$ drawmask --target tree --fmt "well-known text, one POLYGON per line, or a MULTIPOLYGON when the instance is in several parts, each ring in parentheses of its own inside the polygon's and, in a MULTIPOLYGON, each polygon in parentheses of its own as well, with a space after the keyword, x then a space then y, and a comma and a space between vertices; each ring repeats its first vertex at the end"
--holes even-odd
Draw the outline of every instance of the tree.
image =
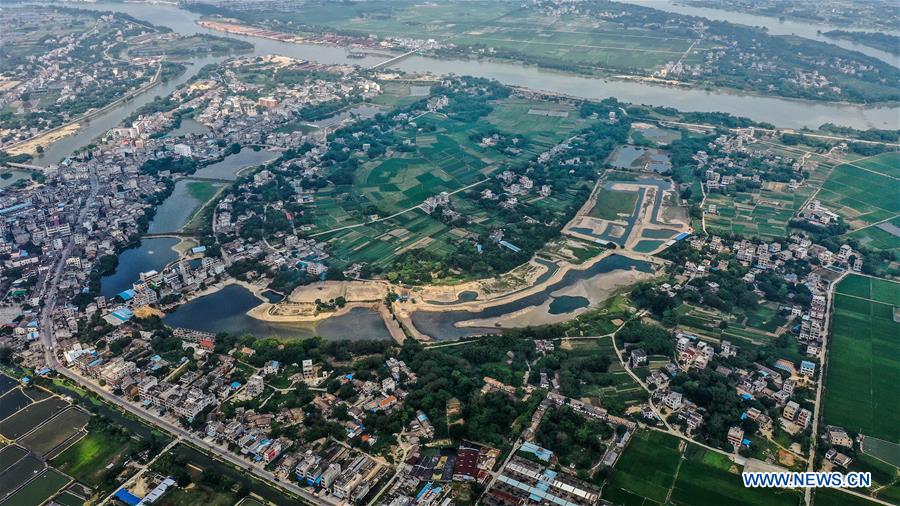
POLYGON ((8 365, 12 365, 13 352, 11 348, 7 347, 0 347, 0 364, 8 365))

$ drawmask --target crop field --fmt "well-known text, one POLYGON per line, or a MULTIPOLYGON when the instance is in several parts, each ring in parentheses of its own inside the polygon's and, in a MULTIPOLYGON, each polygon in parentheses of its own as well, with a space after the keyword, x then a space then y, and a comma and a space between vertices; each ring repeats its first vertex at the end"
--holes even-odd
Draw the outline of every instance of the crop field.
POLYGON ((322 25, 363 34, 377 34, 383 36, 401 36, 430 37, 451 35, 475 28, 491 20, 506 14, 517 5, 503 2, 492 2, 480 0, 471 2, 458 2, 443 4, 421 4, 410 1, 378 0, 361 4, 349 3, 329 4, 324 10, 319 3, 311 2, 305 7, 294 10, 297 20, 303 20, 304 25, 322 25))
POLYGON ((577 110, 568 104, 527 99, 512 96, 495 105, 494 110, 485 118, 489 123, 502 131, 515 132, 524 135, 536 146, 531 149, 532 152, 547 149, 561 140, 561 132, 567 132, 587 125, 587 121, 580 118, 577 110))
MULTIPOLYGON (((482 26, 476 30, 469 30, 454 39, 457 44, 479 45, 492 47, 502 53, 507 51, 513 55, 522 55, 535 62, 612 69, 646 69, 658 67, 670 61, 676 61, 683 56, 694 41, 689 38, 666 34, 664 30, 646 30, 634 28, 624 28, 613 23, 574 15, 564 15, 557 17, 548 17, 532 11, 520 10, 482 26)), ((686 54, 685 62, 698 62, 696 53, 686 54)), ((694 50, 708 46, 704 43, 699 43, 694 50)))
POLYGON ((789 505, 799 505, 803 499, 802 495, 793 491, 744 487, 737 469, 732 470, 733 465, 724 455, 708 450, 696 445, 688 445, 673 488, 671 492, 671 503, 676 505, 693 506, 718 505, 722 504, 754 506, 789 505))
POLYGON ((516 56, 521 55, 530 60, 549 63, 556 62, 582 67, 597 67, 605 69, 620 68, 637 68, 648 69, 658 67, 680 58, 691 45, 692 39, 660 36, 643 30, 624 30, 609 24, 587 31, 578 31, 589 27, 582 24, 583 19, 567 16, 554 25, 532 26, 515 26, 515 21, 529 23, 529 19, 507 18, 503 24, 498 23, 462 34, 453 40, 458 44, 475 46, 485 45, 516 56))
POLYGON ((900 202, 895 191, 900 173, 900 154, 891 152, 861 159, 839 165, 832 170, 817 196, 822 203, 843 217, 854 230, 869 225, 896 218, 900 213, 900 202))
POLYGON ((796 492, 745 488, 738 473, 739 469, 726 456, 657 431, 641 431, 636 434, 615 466, 610 483, 603 490, 602 499, 627 506, 650 506, 656 504, 670 504, 686 506, 709 506, 727 504, 755 506, 782 505, 799 505, 803 497, 796 492))
MULTIPOLYGON (((364 225, 324 234, 320 237, 331 244, 333 261, 339 267, 357 262, 383 267, 390 265, 396 256, 412 248, 426 248, 438 254, 449 254, 455 250, 455 244, 470 234, 484 232, 505 223, 496 216, 452 192, 478 191, 478 184, 499 169, 531 159, 563 140, 575 128, 585 123, 569 105, 512 97, 493 104, 492 112, 475 123, 467 124, 436 114, 429 114, 416 120, 417 125, 433 131, 420 132, 410 129, 403 135, 415 143, 416 150, 365 160, 355 173, 353 186, 328 187, 318 191, 306 214, 314 219, 311 233, 316 234, 352 225, 364 225), (445 224, 415 207, 442 192, 450 193, 453 209, 472 220, 464 229, 445 224), (499 131, 506 137, 517 137, 524 140, 520 152, 512 153, 479 144, 482 134, 499 131), (529 111, 554 111, 559 114, 553 116, 529 114, 529 111), (371 213, 376 213, 383 221, 369 223, 371 213)), ((549 197, 539 198, 534 194, 520 200, 553 211, 561 211, 571 202, 575 188, 558 188, 549 197)))
POLYGON ((680 441, 676 438, 654 431, 641 431, 636 434, 617 463, 611 480, 603 492, 603 498, 614 503, 630 506, 643 504, 647 505, 664 503, 674 482, 681 458, 680 441))
POLYGON ((46 456, 55 448, 81 432, 91 416, 77 408, 71 408, 64 411, 21 439, 20 443, 39 455, 46 456))
POLYGON ((162 506, 178 506, 188 504, 202 504, 208 506, 233 506, 235 499, 234 494, 229 491, 217 490, 207 486, 195 486, 188 490, 178 488, 169 493, 160 500, 158 504, 162 506))
POLYGON ((54 495, 71 481, 69 477, 52 468, 48 468, 42 473, 27 483, 8 498, 4 505, 13 506, 38 506, 54 495))
POLYGON ((818 488, 814 490, 814 495, 813 506, 872 506, 879 504, 861 497, 844 493, 830 488, 818 488))
POLYGON ((900 249, 900 215, 887 221, 875 224, 851 232, 845 236, 858 240, 862 245, 879 250, 893 250, 900 249))
POLYGON ((716 205, 718 214, 706 214, 707 227, 731 234, 737 234, 767 238, 784 237, 787 232, 787 224, 813 191, 809 188, 802 188, 792 193, 776 184, 749 193, 738 193, 732 196, 719 193, 709 193, 706 202, 706 209, 711 205, 716 205))
MULTIPOLYGON (((393 108, 405 106, 422 99, 430 94, 431 83, 413 84, 405 82, 387 81, 380 81, 382 93, 378 96, 371 100, 372 103, 393 109, 393 108)), ((297 122, 298 127, 302 127, 302 123, 297 122)))
MULTIPOLYGON (((491 47, 502 55, 513 57, 522 55, 533 61, 577 66, 627 69, 655 67, 681 58, 694 40, 681 36, 668 36, 661 30, 654 31, 620 27, 611 22, 604 22, 579 16, 567 15, 551 18, 522 9, 518 3, 475 1, 471 2, 421 3, 406 1, 376 1, 352 4, 329 4, 324 10, 317 2, 311 2, 287 15, 299 26, 319 26, 366 35, 373 34, 383 37, 441 38, 452 37, 450 41, 458 46, 491 47)), ((699 57, 694 53, 687 56, 686 63, 696 63, 699 57)), ((263 17, 255 19, 248 15, 246 19, 261 21, 263 17)), ((709 46, 701 43, 695 49, 709 46)))
POLYGON ((8 439, 13 440, 17 439, 26 434, 34 428, 64 409, 69 404, 57 397, 53 397, 30 405, 11 416, 0 422, 0 434, 8 439))
MULTIPOLYGON (((890 495, 889 486, 900 479, 900 469, 874 457, 866 453, 857 453, 856 457, 849 467, 851 471, 866 473, 870 473, 872 482, 871 486, 859 491, 872 496, 879 497, 883 497, 883 494, 890 495)), ((867 443, 870 438, 866 437, 867 443)))
POLYGON ((728 340, 739 346, 759 347, 770 343, 774 337, 774 332, 786 322, 785 316, 779 315, 776 304, 767 304, 759 305, 751 311, 736 312, 727 315, 712 309, 695 307, 685 304, 679 308, 679 327, 690 333, 695 333, 716 340, 728 340), (724 330, 718 326, 723 320, 729 324, 724 330))
POLYGON ((611 339, 593 339, 591 340, 576 340, 571 342, 571 348, 568 352, 568 358, 573 360, 594 359, 605 355, 612 358, 609 368, 603 376, 612 381, 601 385, 588 383, 582 385, 585 395, 599 398, 602 404, 604 399, 618 398, 627 406, 644 400, 644 390, 628 374, 617 360, 611 339))
POLYGON ((824 423, 837 425, 894 443, 900 443, 900 412, 896 408, 900 403, 900 392, 896 388, 900 378, 900 324, 894 320, 893 308, 900 303, 900 284, 851 274, 837 286, 834 302, 835 306, 831 327, 831 337, 824 403, 824 423))
POLYGON ((870 436, 865 438, 863 449, 865 454, 869 455, 900 469, 900 444, 886 441, 870 436))

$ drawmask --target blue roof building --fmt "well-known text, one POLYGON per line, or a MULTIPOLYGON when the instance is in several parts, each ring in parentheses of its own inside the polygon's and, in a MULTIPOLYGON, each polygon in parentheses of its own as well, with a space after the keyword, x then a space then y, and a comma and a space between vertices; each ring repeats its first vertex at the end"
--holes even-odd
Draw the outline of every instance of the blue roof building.
POLYGON ((527 453, 531 453, 541 460, 548 462, 553 457, 553 452, 547 449, 541 447, 529 442, 525 442, 520 446, 519 450, 527 453))
POLYGON ((141 498, 137 497, 124 488, 121 488, 115 493, 114 497, 118 500, 130 506, 135 506, 141 502, 141 498))

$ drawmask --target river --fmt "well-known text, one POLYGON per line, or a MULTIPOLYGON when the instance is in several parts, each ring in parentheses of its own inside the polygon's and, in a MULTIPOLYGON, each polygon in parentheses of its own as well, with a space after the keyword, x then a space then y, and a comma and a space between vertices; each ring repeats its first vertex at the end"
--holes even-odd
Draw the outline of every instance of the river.
MULTIPOLYGON (((591 99, 613 97, 633 103, 672 107, 684 111, 725 112, 786 128, 817 127, 826 122, 857 128, 897 128, 900 121, 900 106, 865 107, 857 105, 795 100, 717 90, 653 85, 631 81, 602 79, 556 72, 522 64, 461 59, 442 59, 414 56, 396 63, 393 67, 403 71, 469 75, 495 79, 503 83, 591 99)), ((77 4, 79 8, 125 12, 134 17, 157 25, 166 26, 183 35, 205 33, 242 39, 254 43, 254 55, 277 54, 324 63, 369 66, 384 60, 380 57, 370 56, 360 59, 350 59, 348 50, 338 47, 309 44, 293 44, 260 38, 244 37, 208 30, 196 24, 199 15, 171 5, 124 3, 77 4)), ((224 60, 227 56, 207 56, 192 59, 187 72, 116 108, 93 119, 75 135, 62 139, 48 148, 42 158, 35 161, 40 164, 57 163, 76 149, 87 144, 155 97, 166 95, 193 76, 202 66, 224 60)), ((784 26, 800 27, 804 23, 788 22, 781 24, 760 16, 745 16, 712 9, 703 9, 711 17, 759 25, 764 23, 772 33, 784 26)), ((668 10, 689 9, 661 0, 649 0, 653 6, 668 10)), ((815 37, 805 28, 802 33, 815 37)))
MULTIPOLYGON (((148 228, 148 233, 152 234, 171 233, 179 231, 203 203, 192 195, 187 186, 193 181, 186 179, 181 179, 175 185, 172 194, 157 207, 155 216, 148 228)), ((206 181, 200 184, 211 184, 206 181)))
MULTIPOLYGON (((820 33, 833 30, 860 31, 864 30, 831 25, 826 23, 816 24, 808 22, 787 19, 782 21, 775 17, 729 11, 721 9, 697 7, 681 4, 673 0, 614 0, 619 2, 643 6, 678 14, 701 17, 717 21, 725 21, 736 24, 765 28, 770 35, 794 35, 809 39, 832 44, 876 58, 896 67, 900 67, 900 56, 896 55, 864 45, 848 41, 826 37, 820 33)), ((895 35, 900 35, 900 31, 886 32, 895 35)))
POLYGON ((232 181, 236 179, 241 171, 246 168, 257 166, 278 158, 280 154, 276 152, 249 148, 244 148, 238 153, 230 155, 218 162, 206 166, 198 170, 189 177, 196 179, 204 179, 225 180, 232 181))

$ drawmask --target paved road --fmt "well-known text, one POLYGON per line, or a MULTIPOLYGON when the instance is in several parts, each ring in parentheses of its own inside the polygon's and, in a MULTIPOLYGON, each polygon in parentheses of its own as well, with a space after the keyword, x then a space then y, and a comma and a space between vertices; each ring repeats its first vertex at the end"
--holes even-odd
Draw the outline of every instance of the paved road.
MULTIPOLYGON (((70 236, 54 267, 48 273, 48 277, 44 278, 41 298, 44 302, 40 320, 40 339, 44 348, 46 365, 51 368, 56 368, 58 364, 56 353, 52 322, 52 316, 58 297, 58 284, 64 270, 66 262, 74 247, 74 239, 70 236)), ((90 192, 79 212, 77 223, 83 223, 99 192, 99 181, 96 174, 91 174, 89 178, 90 192)))
MULTIPOLYGON (((821 350, 823 350, 821 366, 819 372, 819 379, 816 386, 812 433, 813 443, 810 447, 809 456, 807 463, 807 471, 814 471, 814 467, 816 451, 816 443, 818 440, 819 422, 822 415, 821 409, 823 388, 825 381, 825 376, 827 365, 828 350, 831 314, 833 310, 833 303, 836 286, 850 273, 845 271, 829 285, 826 295, 826 305, 825 319, 822 327, 823 329, 821 350)), ((810 506, 812 499, 812 488, 806 488, 804 492, 804 502, 806 506, 810 506)))

